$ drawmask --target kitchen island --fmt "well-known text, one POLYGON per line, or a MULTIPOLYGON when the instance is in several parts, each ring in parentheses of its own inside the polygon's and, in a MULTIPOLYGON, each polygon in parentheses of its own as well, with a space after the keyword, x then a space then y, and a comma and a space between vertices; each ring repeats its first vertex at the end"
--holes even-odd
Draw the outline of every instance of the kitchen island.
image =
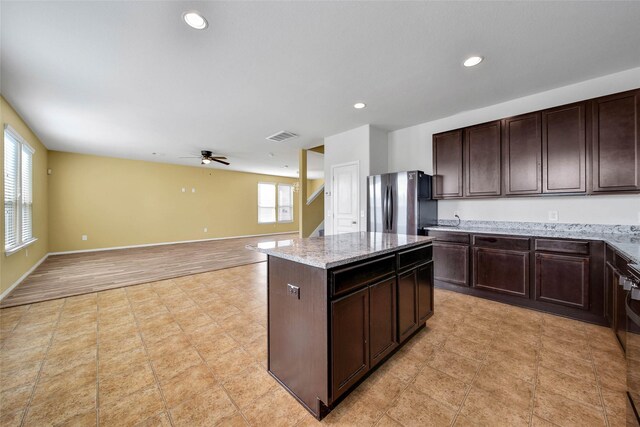
POLYGON ((368 375, 403 345, 425 322, 433 313, 433 270, 431 237, 361 232, 314 238, 268 242, 248 247, 268 255, 268 372, 318 419, 322 418, 368 375))

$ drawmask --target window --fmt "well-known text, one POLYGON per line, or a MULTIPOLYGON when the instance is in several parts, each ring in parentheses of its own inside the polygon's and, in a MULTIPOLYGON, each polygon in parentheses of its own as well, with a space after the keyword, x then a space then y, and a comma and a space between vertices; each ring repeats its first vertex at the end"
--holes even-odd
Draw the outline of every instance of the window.
POLYGON ((293 222, 293 186, 288 184, 262 183, 258 183, 258 223, 293 222))
POLYGON ((272 223, 276 222, 276 184, 272 183, 258 183, 258 223, 272 223))
POLYGON ((278 222, 293 222, 293 186, 286 184, 278 184, 278 222))
POLYGON ((33 197, 32 193, 33 179, 33 157, 34 151, 22 138, 18 133, 9 126, 5 125, 4 136, 4 171, 5 175, 4 190, 5 216, 5 253, 10 254, 36 240, 33 236, 33 197))

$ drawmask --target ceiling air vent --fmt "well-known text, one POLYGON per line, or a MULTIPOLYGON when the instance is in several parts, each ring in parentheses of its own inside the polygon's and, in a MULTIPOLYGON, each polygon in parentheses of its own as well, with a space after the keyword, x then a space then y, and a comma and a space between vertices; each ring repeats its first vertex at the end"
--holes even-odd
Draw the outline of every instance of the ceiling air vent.
POLYGON ((298 135, 294 133, 286 131, 281 131, 277 133, 266 138, 268 140, 276 142, 281 142, 289 139, 296 138, 298 135))

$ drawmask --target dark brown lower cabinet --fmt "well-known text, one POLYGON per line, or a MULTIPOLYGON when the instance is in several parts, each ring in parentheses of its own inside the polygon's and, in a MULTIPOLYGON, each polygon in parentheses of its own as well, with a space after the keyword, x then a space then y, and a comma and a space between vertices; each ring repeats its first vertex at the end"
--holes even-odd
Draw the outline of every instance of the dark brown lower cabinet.
POLYGON ((362 377, 369 370, 369 287, 331 303, 332 329, 333 342, 332 351, 333 379, 333 396, 339 396, 362 377))
POLYGON ((469 286, 469 244, 462 244, 439 242, 433 242, 434 273, 435 280, 462 286, 469 286))
POLYGON ((374 366, 398 346, 396 318, 396 279, 394 278, 369 286, 369 317, 370 315, 369 339, 370 365, 374 366))
POLYGON ((417 306, 419 323, 424 323, 433 313, 434 291, 434 262, 432 261, 422 266, 417 269, 417 306))
POLYGON ((604 325, 610 325, 615 322, 616 304, 615 293, 617 280, 614 269, 625 270, 618 265, 622 261, 607 250, 607 266, 605 270, 605 242, 598 241, 500 234, 476 234, 465 231, 451 231, 429 230, 429 234, 437 239, 434 243, 435 285, 450 290, 561 315, 604 325), (460 286, 467 270, 464 265, 469 243, 472 250, 467 262, 471 264, 471 286, 460 286))
POLYGON ((410 339, 411 335, 424 326, 424 321, 433 314, 433 272, 432 251, 430 240, 425 243, 375 257, 328 269, 324 269, 269 255, 268 263, 268 370, 298 401, 318 419, 322 419, 368 375, 410 339))
POLYGON ((579 308, 585 310, 589 310, 590 261, 588 256, 576 256, 540 253, 535 254, 535 296, 537 300, 579 308))
POLYGON ((480 289, 484 289, 524 297, 529 297, 529 252, 479 247, 473 247, 473 287, 480 289))
POLYGON ((418 326, 417 297, 417 275, 415 269, 398 276, 398 329, 399 341, 402 342, 416 330, 418 326))

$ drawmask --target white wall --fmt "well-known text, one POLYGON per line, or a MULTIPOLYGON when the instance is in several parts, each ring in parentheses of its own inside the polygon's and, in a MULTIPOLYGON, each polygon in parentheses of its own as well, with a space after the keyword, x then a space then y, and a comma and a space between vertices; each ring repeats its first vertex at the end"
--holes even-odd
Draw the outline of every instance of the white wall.
POLYGON ((378 175, 388 172, 388 132, 372 126, 370 126, 370 170, 368 175, 378 175))
POLYGON ((360 231, 366 231, 366 178, 369 174, 370 167, 369 163, 370 143, 370 125, 366 125, 338 134, 324 138, 325 154, 324 153, 325 182, 325 234, 329 235, 333 233, 332 208, 332 195, 326 194, 333 191, 333 179, 331 170, 333 166, 346 163, 355 162, 359 162, 359 173, 360 211, 364 212, 365 218, 360 217, 360 231))
MULTIPOLYGON (((388 162, 389 171, 411 170, 419 169, 429 174, 433 174, 432 155, 432 134, 444 131, 556 106, 640 87, 640 67, 567 86, 482 108, 463 112, 452 116, 424 123, 389 133, 388 162)), ((576 222, 599 224, 640 224, 640 195, 618 196, 602 196, 530 197, 505 199, 449 200, 439 201, 439 219, 453 219, 453 211, 458 211, 463 220, 491 220, 548 222, 548 210, 559 210, 559 222, 568 223, 576 222)))

